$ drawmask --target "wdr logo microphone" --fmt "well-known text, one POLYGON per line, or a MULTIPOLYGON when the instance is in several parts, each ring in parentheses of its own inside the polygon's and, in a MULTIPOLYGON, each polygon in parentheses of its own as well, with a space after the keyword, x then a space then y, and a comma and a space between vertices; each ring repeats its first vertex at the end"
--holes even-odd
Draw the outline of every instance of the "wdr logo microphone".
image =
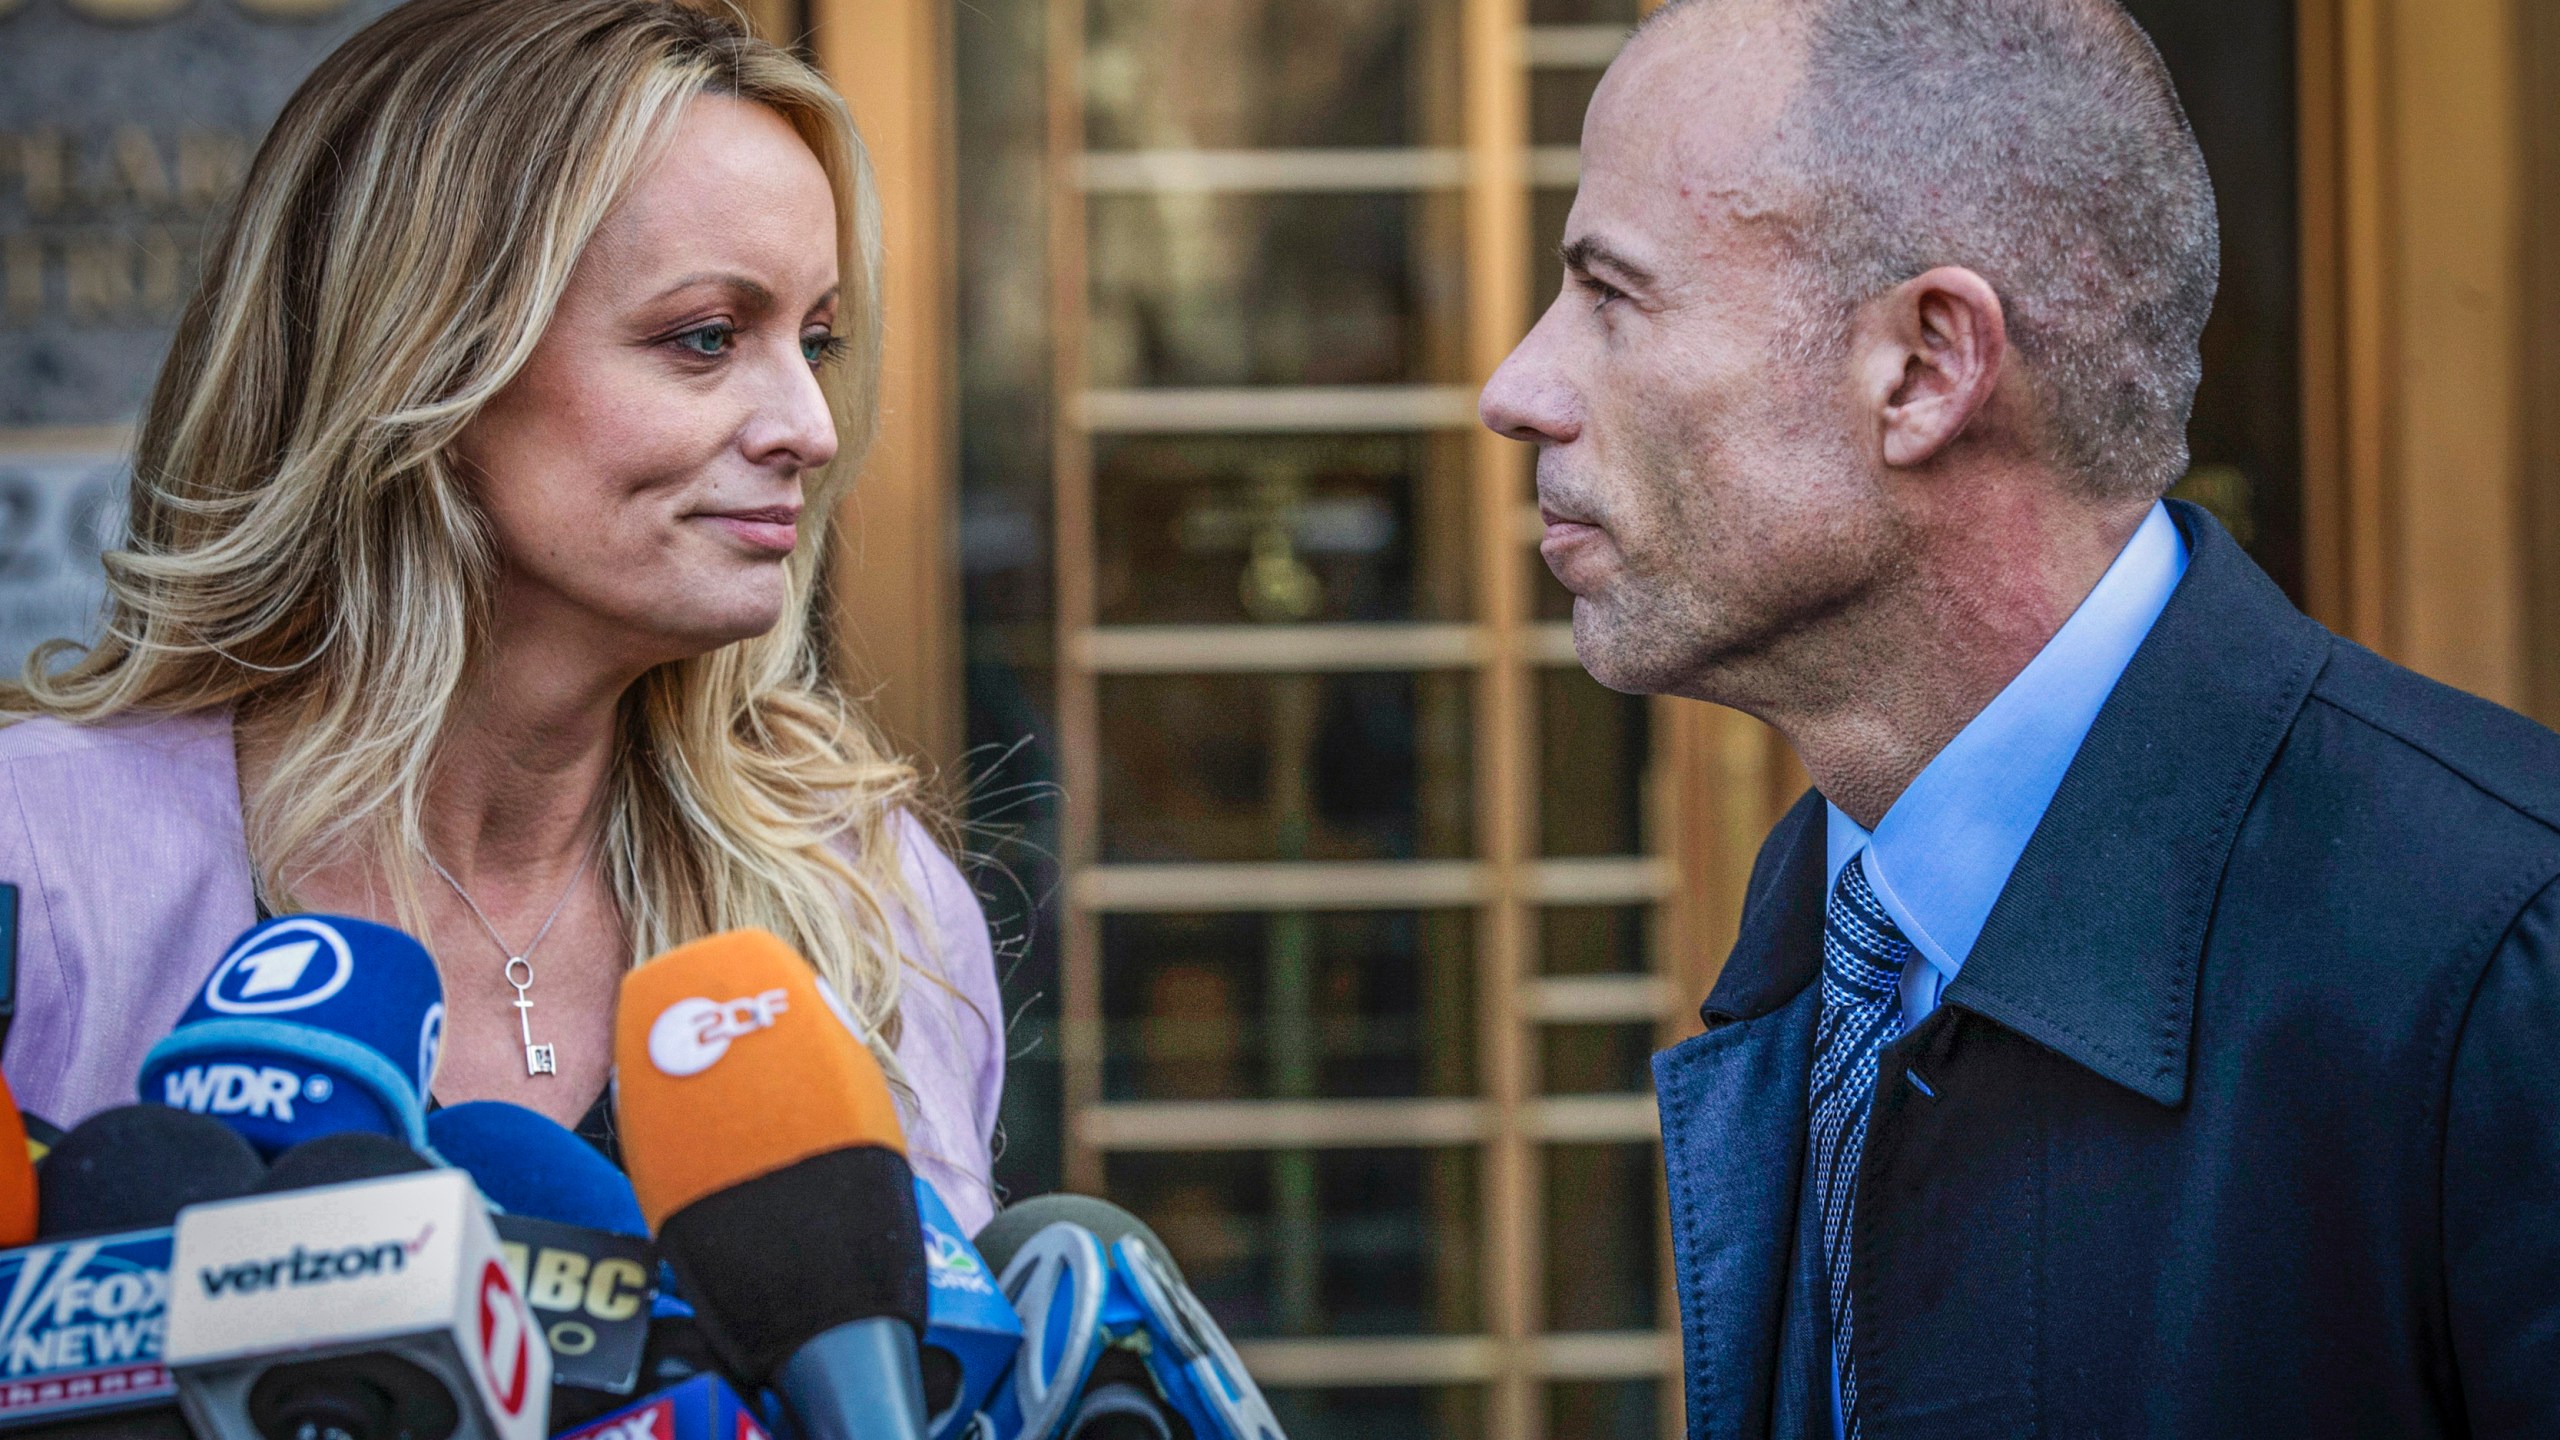
POLYGON ((218 963, 173 1032, 151 1048, 138 1077, 138 1099, 220 1118, 269 1158, 318 1135, 353 1130, 386 1134, 418 1147, 424 1143, 424 1098, 441 1044, 444 996, 433 959, 415 939, 389 927, 345 916, 294 915, 265 922, 242 935, 218 963))
POLYGON ((334 927, 321 919, 297 916, 281 920, 254 931, 228 955, 204 988, 203 1003, 213 1010, 232 1016, 286 1014, 320 1004, 339 993, 354 975, 355 961, 345 937, 334 927))
POLYGON ((334 1093, 334 1084, 323 1074, 302 1075, 279 1067, 253 1067, 236 1062, 186 1067, 163 1076, 163 1103, 173 1108, 222 1117, 239 1116, 270 1118, 284 1124, 295 1123, 295 1100, 325 1105, 334 1093))

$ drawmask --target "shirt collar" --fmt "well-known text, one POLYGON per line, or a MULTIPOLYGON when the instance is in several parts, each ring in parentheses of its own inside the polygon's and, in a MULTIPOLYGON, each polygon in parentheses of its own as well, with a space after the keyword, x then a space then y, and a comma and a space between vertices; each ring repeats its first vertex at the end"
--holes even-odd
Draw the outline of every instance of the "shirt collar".
POLYGON ((1827 806, 1827 886, 1834 886, 1848 861, 1862 856, 1869 885, 1923 958, 1948 981, 1957 974, 2105 701, 2175 590, 2188 565, 2189 549, 2165 507, 2156 503, 2095 587, 2036 657, 1923 769, 1870 834, 1835 806, 1827 806))

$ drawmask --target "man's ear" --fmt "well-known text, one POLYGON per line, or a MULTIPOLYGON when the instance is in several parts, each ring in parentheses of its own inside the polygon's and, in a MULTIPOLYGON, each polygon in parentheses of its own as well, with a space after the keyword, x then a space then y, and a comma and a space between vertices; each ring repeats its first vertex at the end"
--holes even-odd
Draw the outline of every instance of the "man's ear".
POLYGON ((2006 368, 2008 349, 2004 308, 1996 290, 1976 272, 1960 267, 1941 267, 1904 283, 1870 309, 1863 333, 1865 389, 1875 406, 1885 464, 1899 469, 1924 466, 1946 451, 1991 402, 2006 368))

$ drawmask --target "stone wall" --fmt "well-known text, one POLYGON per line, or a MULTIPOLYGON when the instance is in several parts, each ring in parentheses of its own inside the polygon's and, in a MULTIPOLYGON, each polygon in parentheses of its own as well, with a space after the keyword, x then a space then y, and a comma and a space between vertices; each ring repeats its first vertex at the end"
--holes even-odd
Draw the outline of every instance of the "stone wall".
POLYGON ((0 669, 11 673, 40 640, 92 630, 99 596, 97 554, 117 533, 130 427, 154 378, 176 316, 193 288, 201 243, 228 203, 264 131, 300 81, 337 42, 390 5, 390 0, 0 0, 0 669))

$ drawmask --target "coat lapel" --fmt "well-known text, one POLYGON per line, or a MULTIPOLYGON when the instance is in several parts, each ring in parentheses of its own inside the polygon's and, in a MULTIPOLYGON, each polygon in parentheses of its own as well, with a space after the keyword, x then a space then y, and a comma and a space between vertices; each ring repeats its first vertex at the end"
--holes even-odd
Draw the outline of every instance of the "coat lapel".
POLYGON ((1974 1011, 2162 1105, 2184 1101, 2197 985, 2207 926, 2242 818, 2330 652, 2328 632, 2303 616, 2204 511, 2175 501, 2171 509, 2192 549, 2189 570, 2100 713, 1944 1001, 1974 1011))
POLYGON ((1746 907, 1742 935, 1705 1010, 1709 1032, 1655 1058, 1683 1336, 1689 1435, 1695 1440, 1765 1435, 1768 1430, 1793 1251, 1806 1129, 1808 1079, 1819 989, 1807 982, 1818 972, 1823 878, 1820 802, 1809 796, 1773 834, 1746 907))

